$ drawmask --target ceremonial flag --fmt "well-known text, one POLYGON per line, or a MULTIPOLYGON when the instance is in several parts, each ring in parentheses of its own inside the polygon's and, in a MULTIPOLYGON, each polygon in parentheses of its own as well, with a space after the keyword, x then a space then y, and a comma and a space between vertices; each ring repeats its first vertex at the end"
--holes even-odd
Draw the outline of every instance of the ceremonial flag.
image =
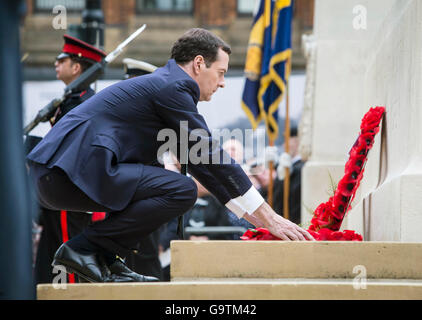
POLYGON ((293 8, 293 0, 260 0, 259 7, 257 12, 254 17, 252 29, 250 35, 246 60, 245 69, 246 80, 242 97, 242 108, 246 113, 251 123, 253 129, 256 129, 261 120, 265 120, 267 131, 270 141, 276 141, 278 134, 278 108, 285 92, 291 68, 291 39, 293 8))

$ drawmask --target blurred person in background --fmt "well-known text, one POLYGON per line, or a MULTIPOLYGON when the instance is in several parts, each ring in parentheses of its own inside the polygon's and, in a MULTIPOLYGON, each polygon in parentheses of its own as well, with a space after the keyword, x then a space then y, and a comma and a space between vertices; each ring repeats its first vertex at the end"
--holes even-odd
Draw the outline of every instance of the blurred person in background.
MULTIPOLYGON (((290 176, 289 183, 289 220, 297 224, 301 223, 301 175, 302 169, 305 163, 302 159, 299 153, 299 137, 297 128, 292 128, 290 133, 289 144, 289 152, 287 153, 283 152, 280 156, 276 172, 278 173, 274 183, 274 196, 275 200, 273 204, 273 208, 279 215, 283 215, 284 200, 283 202, 284 187, 285 167, 288 167, 290 176)), ((285 143, 281 148, 285 149, 285 143)))
MULTIPOLYGON (((278 156, 271 156, 276 158, 276 166, 272 173, 273 185, 273 208, 276 213, 283 217, 284 203, 284 187, 285 167, 289 169, 290 178, 289 187, 289 220, 297 224, 301 223, 301 173, 304 163, 301 158, 299 152, 299 140, 297 128, 292 128, 290 132, 289 147, 289 153, 283 152, 278 156)), ((249 177, 264 198, 268 198, 268 189, 270 182, 269 169, 267 165, 262 163, 258 163, 256 159, 251 159, 248 165, 249 169, 249 177)), ((285 150, 284 142, 281 148, 285 150)))

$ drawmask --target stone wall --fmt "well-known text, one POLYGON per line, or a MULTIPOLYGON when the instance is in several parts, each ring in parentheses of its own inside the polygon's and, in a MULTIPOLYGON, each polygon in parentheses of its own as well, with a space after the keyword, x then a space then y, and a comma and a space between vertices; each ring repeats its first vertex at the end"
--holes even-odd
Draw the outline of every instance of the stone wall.
POLYGON ((379 133, 375 139, 376 143, 370 153, 361 186, 343 227, 363 233, 365 240, 422 241, 422 233, 418 231, 422 225, 422 205, 418 200, 422 190, 422 132, 418 126, 422 119, 420 85, 421 87, 422 3, 416 0, 388 0, 348 1, 316 0, 314 36, 314 53, 308 62, 313 60, 315 66, 308 76, 314 80, 307 93, 309 108, 303 119, 312 119, 302 129, 307 135, 303 141, 308 143, 301 148, 308 151, 308 161, 303 172, 303 194, 302 222, 309 222, 311 215, 307 213, 305 206, 314 209, 320 203, 328 200, 329 172, 337 182, 342 176, 349 152, 358 134, 361 119, 369 108, 375 106, 385 106, 387 111, 384 126, 384 134, 379 133), (366 28, 356 28, 356 18, 366 12, 366 28))

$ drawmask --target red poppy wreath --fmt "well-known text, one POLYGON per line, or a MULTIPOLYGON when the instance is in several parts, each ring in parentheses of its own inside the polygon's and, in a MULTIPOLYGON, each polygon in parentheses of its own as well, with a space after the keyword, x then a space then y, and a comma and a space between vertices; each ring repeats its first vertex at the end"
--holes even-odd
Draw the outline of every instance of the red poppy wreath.
MULTIPOLYGON (((363 239, 361 235, 351 230, 340 231, 340 227, 347 212, 351 210, 350 204, 353 200, 357 190, 363 177, 364 169, 367 160, 368 154, 374 143, 374 138, 380 129, 380 123, 385 112, 385 107, 374 107, 369 110, 362 119, 359 136, 349 152, 349 159, 345 165, 345 172, 343 177, 339 182, 333 196, 326 202, 319 205, 314 212, 308 232, 318 241, 362 241, 363 239)), ((243 240, 281 240, 274 236, 265 228, 248 229, 240 238, 243 240)))

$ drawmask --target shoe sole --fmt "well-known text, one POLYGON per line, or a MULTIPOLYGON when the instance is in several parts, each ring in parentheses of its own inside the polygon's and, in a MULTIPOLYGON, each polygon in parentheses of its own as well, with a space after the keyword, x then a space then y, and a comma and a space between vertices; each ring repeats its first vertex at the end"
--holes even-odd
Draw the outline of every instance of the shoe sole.
POLYGON ((78 275, 78 277, 79 277, 87 281, 87 282, 96 283, 101 282, 96 280, 95 280, 88 276, 82 273, 67 265, 66 264, 65 262, 62 262, 58 260, 54 259, 52 263, 51 264, 52 267, 63 266, 65 267, 65 270, 67 274, 71 274, 73 273, 78 275))

